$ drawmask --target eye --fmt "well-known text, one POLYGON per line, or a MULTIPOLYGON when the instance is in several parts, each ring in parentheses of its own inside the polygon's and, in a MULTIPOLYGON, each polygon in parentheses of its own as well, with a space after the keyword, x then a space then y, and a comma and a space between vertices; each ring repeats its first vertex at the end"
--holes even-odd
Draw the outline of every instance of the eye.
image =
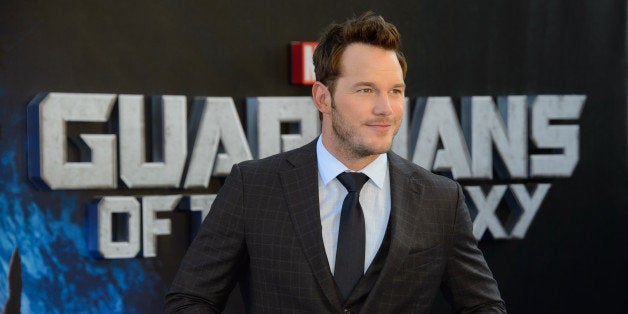
POLYGON ((404 91, 400 89, 392 89, 390 93, 392 94, 403 95, 404 91))
POLYGON ((374 91, 374 89, 370 88, 362 88, 357 91, 357 93, 367 94, 375 92, 374 91))

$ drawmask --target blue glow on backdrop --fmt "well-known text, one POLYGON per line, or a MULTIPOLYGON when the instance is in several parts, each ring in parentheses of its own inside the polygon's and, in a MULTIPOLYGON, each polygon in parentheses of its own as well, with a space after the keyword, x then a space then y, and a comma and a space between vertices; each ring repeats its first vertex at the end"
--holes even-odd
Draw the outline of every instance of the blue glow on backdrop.
POLYGON ((1 156, 0 160, 3 174, 0 178, 0 224, 0 303, 3 307, 7 300, 8 288, 7 276, 10 256, 17 247, 21 255, 23 284, 21 306, 22 313, 79 313, 83 312, 98 313, 124 312, 129 313, 146 312, 147 305, 157 311, 161 308, 164 291, 155 291, 155 287, 159 287, 161 279, 156 271, 151 267, 154 260, 140 259, 111 260, 101 261, 90 258, 87 251, 83 207, 72 193, 56 191, 37 196, 32 194, 33 188, 19 175, 25 171, 19 171, 14 150, 17 145, 17 140, 3 142, 0 146, 1 156), (37 201, 49 197, 46 207, 37 201))

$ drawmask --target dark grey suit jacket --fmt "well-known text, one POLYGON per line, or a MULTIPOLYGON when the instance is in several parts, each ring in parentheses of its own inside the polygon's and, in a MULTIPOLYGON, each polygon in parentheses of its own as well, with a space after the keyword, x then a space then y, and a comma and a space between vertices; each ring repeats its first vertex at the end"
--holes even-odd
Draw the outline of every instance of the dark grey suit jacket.
POLYGON ((343 303, 330 270, 322 241, 319 209, 316 141, 304 147, 260 160, 244 162, 234 166, 182 262, 166 299, 165 312, 218 312, 223 309, 231 290, 239 281, 247 312, 276 313, 284 312, 339 313, 346 309, 367 313, 428 313, 440 288, 456 312, 505 312, 497 286, 472 233, 472 226, 460 186, 452 180, 433 174, 393 153, 388 154, 391 185, 391 215, 389 227, 389 248, 381 267, 375 275, 372 286, 359 284, 347 301, 343 303))

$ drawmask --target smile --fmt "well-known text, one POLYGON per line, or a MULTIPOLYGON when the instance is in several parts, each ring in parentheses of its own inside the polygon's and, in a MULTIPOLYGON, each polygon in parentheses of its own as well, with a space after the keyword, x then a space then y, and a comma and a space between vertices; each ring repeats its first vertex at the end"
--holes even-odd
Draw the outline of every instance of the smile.
POLYGON ((386 131, 390 129, 391 128, 391 124, 367 124, 368 127, 375 130, 380 131, 386 131))

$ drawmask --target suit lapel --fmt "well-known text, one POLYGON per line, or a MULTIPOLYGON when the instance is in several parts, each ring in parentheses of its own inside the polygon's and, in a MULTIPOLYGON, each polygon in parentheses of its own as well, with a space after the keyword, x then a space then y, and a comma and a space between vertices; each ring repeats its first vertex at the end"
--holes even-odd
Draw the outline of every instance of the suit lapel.
POLYGON ((364 305, 364 309, 371 309, 371 304, 381 297, 382 293, 391 288, 394 276, 398 271, 404 259, 409 253, 409 247, 408 243, 411 243, 413 234, 417 224, 416 219, 417 215, 416 211, 416 207, 421 197, 422 191, 422 186, 413 180, 411 168, 407 166, 405 161, 400 157, 393 153, 389 153, 390 186, 391 192, 391 215, 390 220, 391 234, 389 250, 381 272, 379 277, 364 305))
POLYGON ((325 295, 336 308, 343 308, 328 264, 323 244, 318 194, 318 175, 316 153, 316 140, 303 148, 296 151, 286 159, 291 163, 293 168, 281 172, 280 175, 284 194, 295 230, 312 271, 325 295))

